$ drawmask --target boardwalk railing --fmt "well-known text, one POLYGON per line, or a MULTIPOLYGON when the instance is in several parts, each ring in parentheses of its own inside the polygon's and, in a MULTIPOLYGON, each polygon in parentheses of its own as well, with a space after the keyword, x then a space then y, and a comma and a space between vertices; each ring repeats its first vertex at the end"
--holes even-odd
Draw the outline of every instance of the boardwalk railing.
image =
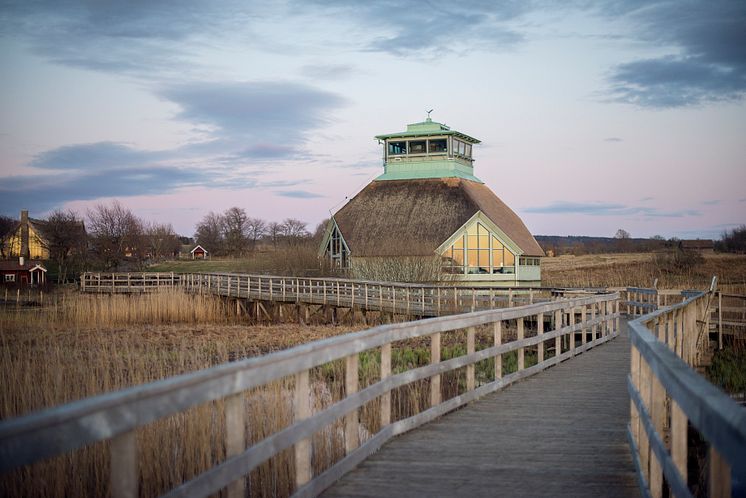
POLYGON ((138 493, 136 430, 154 421, 202 403, 225 399, 227 457, 223 462, 169 492, 166 496, 206 496, 227 487, 229 496, 244 496, 247 473, 284 450, 293 448, 296 496, 315 496, 396 435, 412 429, 480 397, 536 373, 617 336, 619 328, 618 292, 516 307, 475 312, 383 326, 307 344, 265 356, 248 359, 88 399, 0 423, 0 472, 67 452, 96 441, 111 439, 111 482, 114 496, 133 497, 138 493), (246 406, 244 391, 288 377, 294 378, 294 423, 246 449, 246 406), (345 362, 345 391, 340 400, 316 413, 312 413, 309 370, 339 359, 345 362), (313 476, 311 436, 338 420, 344 420, 345 456, 326 470, 313 476), (430 404, 424 411, 392 422, 392 390, 419 381, 428 381, 430 404), (431 352, 429 364, 392 374, 392 344, 415 338, 428 338, 431 352), (359 354, 369 351, 380 354, 380 379, 359 390, 359 354), (380 399, 380 430, 363 442, 358 420, 364 404, 380 399), (441 346, 442 335, 465 330, 465 354, 442 361, 441 346), (453 398, 442 400, 441 376, 465 367, 465 382, 453 398), (477 382, 474 365, 494 357, 494 378, 477 382), (503 376, 502 355, 515 351, 518 370, 503 376), (476 351, 475 334, 487 327, 492 345, 476 351), (526 366, 526 349, 536 350, 536 364, 526 366), (503 343, 504 333, 509 327, 517 339, 503 343))
POLYGON ((161 287, 181 286, 189 291, 235 298, 286 303, 299 303, 363 309, 404 315, 435 316, 501 307, 508 307, 545 301, 562 296, 563 292, 550 289, 525 287, 466 287, 459 285, 429 285, 328 278, 314 278, 225 273, 84 273, 81 277, 81 291, 99 293, 123 293, 152 292, 161 287))
POLYGON ((172 272, 166 273, 150 273, 146 272, 124 273, 106 273, 86 272, 81 275, 80 288, 81 292, 109 293, 155 292, 160 288, 169 287, 174 287, 180 285, 181 278, 180 275, 172 272))
POLYGON ((746 340, 746 295, 741 295, 717 292, 717 307, 713 312, 712 322, 717 324, 718 334, 718 349, 723 349, 723 335, 728 335, 737 336, 746 340))
POLYGON ((694 427, 708 443, 708 497, 731 496, 731 471, 742 483, 746 483, 746 412, 725 394, 696 373, 692 367, 698 364, 699 343, 707 336, 708 309, 713 299, 714 291, 692 296, 679 304, 648 314, 629 323, 632 343, 631 370, 628 380, 628 388, 631 399, 629 438, 642 489, 646 496, 661 497, 666 485, 673 496, 682 497, 692 496, 688 476, 688 424, 694 427))

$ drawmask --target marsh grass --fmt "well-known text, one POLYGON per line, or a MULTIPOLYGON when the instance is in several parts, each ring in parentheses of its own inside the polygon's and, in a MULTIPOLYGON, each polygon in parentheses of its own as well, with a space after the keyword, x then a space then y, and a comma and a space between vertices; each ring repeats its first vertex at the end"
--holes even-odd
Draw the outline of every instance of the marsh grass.
POLYGON ((650 287, 657 278, 659 289, 704 289, 709 287, 713 274, 718 276, 718 288, 724 291, 746 294, 746 255, 722 254, 717 253, 691 257, 675 253, 621 253, 578 256, 568 255, 542 259, 542 282, 543 286, 566 287, 625 287, 629 286, 650 287))
MULTIPOLYGON (((99 394, 270 352, 309 341, 348 332, 362 327, 301 326, 297 325, 250 326, 226 317, 218 300, 169 292, 142 296, 94 296, 66 295, 36 313, 0 312, 0 375, 5 386, 0 392, 0 420, 99 394)), ((137 431, 141 496, 159 495, 225 460, 224 402, 220 400, 195 406, 187 411, 155 421, 137 431)), ((4 496, 105 496, 109 494, 109 442, 103 442, 0 476, 0 487, 4 496)), ((289 425, 292 420, 294 378, 287 378, 243 393, 247 417, 246 444, 251 445, 289 425)), ((290 448, 252 471, 246 482, 253 496, 289 496, 294 490, 294 457, 290 448)), ((311 369, 312 409, 319 412, 344 396, 345 360, 336 360, 311 369)), ((314 475, 318 475, 344 456, 344 420, 338 420, 312 436, 314 475)), ((400 420, 430 408, 430 381, 426 378, 392 391, 392 421, 400 420)), ((395 342, 392 352, 392 369, 395 374, 430 363, 429 338, 395 342)), ((359 355, 359 380, 361 389, 380 380, 380 348, 359 355)), ((360 408, 360 438, 363 443, 381 428, 379 398, 360 408)), ((442 375, 442 398, 446 400, 465 392, 466 376, 464 368, 442 375)), ((443 333, 442 360, 465 354, 465 331, 443 333)), ((476 365, 478 384, 494 380, 494 362, 489 360, 476 365)), ((492 331, 487 327, 477 332, 477 350, 492 345, 492 331)), ((504 357, 505 373, 515 368, 514 353, 504 357)), ((516 336, 511 329, 504 330, 504 341, 516 336)))

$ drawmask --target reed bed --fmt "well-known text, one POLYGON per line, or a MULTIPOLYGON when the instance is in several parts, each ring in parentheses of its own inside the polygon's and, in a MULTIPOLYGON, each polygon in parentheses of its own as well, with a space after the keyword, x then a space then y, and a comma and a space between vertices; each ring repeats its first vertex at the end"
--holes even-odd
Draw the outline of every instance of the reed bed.
POLYGON ((660 289, 708 289, 713 275, 717 275, 719 280, 718 288, 724 291, 746 294, 746 255, 718 254, 711 254, 698 257, 681 257, 674 253, 628 253, 626 254, 606 254, 575 256, 570 255, 542 259, 542 282, 544 286, 557 287, 651 287, 656 279, 660 289))
MULTIPOLYGON (((9 310, 0 313, 0 374, 4 386, 0 393, 0 420, 83 398, 297 345, 362 328, 352 327, 282 325, 258 326, 228 322, 239 320, 218 314, 222 304, 215 298, 181 295, 177 291, 137 296, 94 296, 68 295, 47 301, 49 305, 32 313, 9 310), (181 307, 198 307, 185 312, 181 307)), ((137 431, 141 496, 157 496, 225 460, 225 433, 223 400, 197 406, 185 412, 156 421, 137 431)), ((109 442, 103 442, 0 476, 0 496, 105 496, 109 494, 109 442)), ((246 443, 251 445, 291 424, 294 378, 289 378, 243 393, 247 412, 246 443)), ((246 483, 253 496, 289 496, 294 490, 293 451, 285 451, 251 472, 246 483)), ((321 410, 344 397, 345 362, 339 359, 311 370, 313 410, 321 410)), ((344 431, 341 419, 318 433, 312 439, 315 473, 320 473, 344 456, 344 431)), ((392 391, 392 421, 400 420, 428 408, 430 387, 427 379, 392 391)), ((392 352, 392 370, 397 373, 430 363, 429 340, 419 339, 395 343, 392 352)), ((380 400, 373 400, 360 410, 360 437, 363 442, 380 429, 380 400)), ((380 380, 380 350, 360 354, 360 387, 364 387, 380 380)), ((442 376, 442 397, 448 399, 465 391, 465 368, 442 376)), ((465 332, 443 334, 443 359, 465 354, 465 332)), ((477 365, 478 383, 494 380, 494 360, 477 365)), ((478 349, 492 345, 491 331, 488 326, 477 334, 478 349)), ((505 354, 504 372, 515 369, 515 359, 505 354)), ((507 330, 505 340, 515 335, 507 330)))

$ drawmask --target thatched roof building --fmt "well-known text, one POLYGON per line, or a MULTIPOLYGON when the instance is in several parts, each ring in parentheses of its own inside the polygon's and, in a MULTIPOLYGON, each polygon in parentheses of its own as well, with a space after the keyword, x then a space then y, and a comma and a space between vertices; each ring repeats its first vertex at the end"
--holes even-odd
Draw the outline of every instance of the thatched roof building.
POLYGON ((539 258, 544 256, 543 251, 519 217, 486 186, 473 173, 472 145, 479 144, 478 140, 429 120, 408 126, 407 132, 376 136, 384 145, 384 174, 369 184, 333 215, 321 246, 322 252, 339 266, 346 267, 359 258, 428 257, 440 255, 447 272, 463 276, 464 281, 502 282, 508 285, 540 283, 539 258))

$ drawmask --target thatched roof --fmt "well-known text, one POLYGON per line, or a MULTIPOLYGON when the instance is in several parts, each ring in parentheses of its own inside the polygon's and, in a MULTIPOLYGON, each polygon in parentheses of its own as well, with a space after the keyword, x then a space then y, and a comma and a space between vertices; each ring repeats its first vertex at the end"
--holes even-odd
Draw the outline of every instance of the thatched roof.
POLYGON ((525 256, 544 256, 544 252, 518 216, 491 191, 486 185, 458 178, 436 179, 373 181, 336 213, 334 218, 353 256, 421 256, 430 255, 477 212, 481 211, 521 248, 525 256))

